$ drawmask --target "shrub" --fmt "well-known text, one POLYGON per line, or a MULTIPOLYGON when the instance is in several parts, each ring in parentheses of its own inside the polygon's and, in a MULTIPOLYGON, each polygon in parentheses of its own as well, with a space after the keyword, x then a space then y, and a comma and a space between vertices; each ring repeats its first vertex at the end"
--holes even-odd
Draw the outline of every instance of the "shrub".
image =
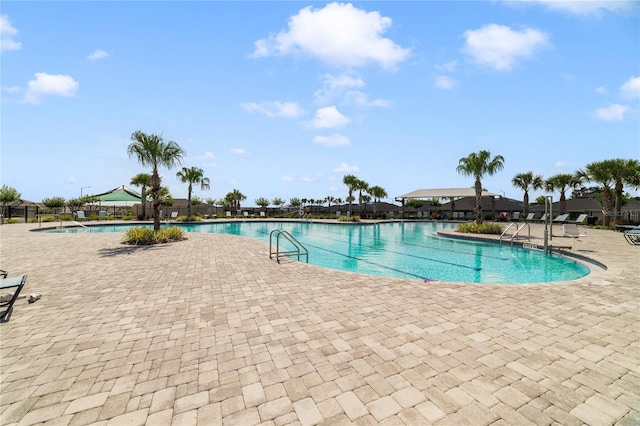
POLYGON ((127 230, 123 239, 123 243, 133 245, 148 245, 162 243, 185 240, 184 232, 180 227, 161 228, 160 230, 156 231, 150 228, 144 227, 135 227, 127 230))
POLYGON ((360 216, 356 216, 340 216, 338 219, 338 221, 343 222, 360 222, 360 216))
POLYGON ((504 231, 500 225, 493 223, 485 223, 481 224, 471 223, 462 223, 464 224, 459 224, 456 230, 458 232, 466 233, 485 234, 500 234, 504 231))

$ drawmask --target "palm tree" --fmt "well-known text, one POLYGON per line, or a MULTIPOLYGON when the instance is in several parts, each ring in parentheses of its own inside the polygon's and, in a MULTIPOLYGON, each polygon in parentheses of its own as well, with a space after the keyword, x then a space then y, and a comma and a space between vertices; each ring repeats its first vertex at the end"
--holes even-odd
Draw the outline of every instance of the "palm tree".
POLYGON ((560 199, 559 201, 561 214, 565 213, 566 209, 566 192, 568 188, 576 189, 580 184, 580 179, 576 175, 568 173, 563 173, 554 175, 548 178, 545 183, 545 187, 546 191, 551 193, 555 191, 560 191, 560 199))
POLYGON ((614 172, 615 182, 614 190, 615 194, 615 204, 614 208, 616 217, 620 217, 622 204, 623 190, 625 184, 636 188, 640 188, 640 161, 633 159, 626 160, 622 159, 615 159, 613 160, 606 160, 604 161, 612 170, 614 172))
POLYGON ((348 188, 348 195, 347 200, 349 203, 349 215, 350 217, 352 212, 351 209, 351 203, 353 200, 353 191, 357 185, 358 181, 359 181, 357 177, 353 175, 345 175, 343 178, 343 182, 348 188))
POLYGON ((187 215, 188 219, 191 219, 191 202, 193 185, 200 185, 201 190, 206 190, 210 189, 210 179, 204 176, 204 172, 201 168, 193 167, 189 168, 183 167, 181 171, 177 172, 176 177, 183 183, 188 183, 188 206, 187 215))
POLYGON ((329 216, 331 213, 331 204, 335 202, 336 198, 332 196, 328 196, 322 201, 328 203, 328 208, 329 216))
POLYGON ((151 176, 146 173, 139 173, 131 179, 130 184, 141 188, 141 204, 142 202, 141 216, 144 221, 146 218, 146 206, 147 200, 146 189, 151 186, 151 176))
POLYGON ((612 197, 612 186, 616 183, 615 170, 612 169, 612 164, 605 161, 601 161, 599 162, 593 162, 586 165, 585 168, 577 171, 575 175, 583 181, 597 183, 601 185, 602 191, 603 223, 605 226, 609 226, 611 214, 613 211, 614 205, 612 197))
POLYGON ((532 171, 528 171, 530 172, 516 174, 512 180, 512 185, 524 191, 524 196, 523 200, 524 206, 524 216, 528 215, 529 211, 529 196, 528 191, 531 189, 535 190, 542 189, 544 185, 543 177, 539 175, 534 175, 532 171))
POLYGON ((158 170, 160 166, 171 168, 181 163, 185 152, 175 141, 165 141, 160 135, 142 133, 140 130, 134 132, 131 136, 132 143, 128 147, 128 154, 130 159, 133 156, 137 157, 138 162, 143 166, 147 166, 152 168, 151 179, 151 193, 153 200, 154 228, 156 231, 160 229, 160 216, 159 218, 160 202, 161 178, 158 170))
POLYGON ((373 187, 369 187, 368 191, 370 195, 374 198, 374 207, 373 212, 375 218, 375 216, 377 212, 377 206, 380 201, 381 198, 385 198, 389 196, 388 195, 385 189, 379 186, 371 186, 373 187))
POLYGON ((233 191, 228 193, 225 198, 229 203, 229 204, 232 208, 236 210, 240 210, 240 205, 241 201, 247 200, 245 199, 248 198, 237 189, 233 189, 233 191))
POLYGON ((492 175, 503 169, 504 165, 504 158, 500 155, 491 158, 490 151, 482 150, 477 153, 472 153, 468 156, 460 159, 456 171, 466 176, 475 176, 475 182, 474 186, 475 192, 475 222, 480 225, 483 221, 481 203, 482 189, 481 179, 485 174, 492 175))
POLYGON ((356 185, 354 189, 358 190, 358 197, 359 213, 361 217, 362 215, 363 191, 365 192, 368 190, 368 186, 369 186, 367 182, 358 179, 356 185))

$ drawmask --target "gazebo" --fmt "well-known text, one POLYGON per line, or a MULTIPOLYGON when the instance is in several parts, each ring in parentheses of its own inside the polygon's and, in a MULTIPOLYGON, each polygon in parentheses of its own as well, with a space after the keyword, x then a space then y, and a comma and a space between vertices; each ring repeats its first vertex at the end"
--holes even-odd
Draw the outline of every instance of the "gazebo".
MULTIPOLYGON (((475 197, 475 189, 471 187, 464 188, 443 188, 423 189, 419 189, 403 195, 396 197, 394 201, 399 201, 404 207, 406 199, 438 199, 443 198, 451 200, 450 207, 450 213, 452 217, 455 210, 455 200, 463 198, 475 197)), ((499 195, 487 191, 483 191, 480 197, 489 197, 492 199, 499 195)))
POLYGON ((104 207, 113 207, 115 213, 115 208, 131 207, 135 204, 141 202, 141 195, 134 190, 124 185, 122 185, 109 191, 99 194, 93 195, 91 196, 97 200, 87 205, 90 205, 104 207))

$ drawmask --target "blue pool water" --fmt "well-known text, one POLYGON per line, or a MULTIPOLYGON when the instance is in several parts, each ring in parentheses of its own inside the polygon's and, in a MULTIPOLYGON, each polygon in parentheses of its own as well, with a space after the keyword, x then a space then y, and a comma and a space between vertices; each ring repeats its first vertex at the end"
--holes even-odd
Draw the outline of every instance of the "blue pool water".
MULTIPOLYGON (((398 222, 369 225, 350 225, 292 222, 234 221, 230 222, 187 224, 178 225, 188 232, 231 234, 258 239, 268 243, 271 231, 275 229, 285 229, 309 250, 309 263, 328 268, 375 275, 417 279, 479 283, 534 283, 573 280, 587 275, 590 271, 585 265, 565 257, 520 247, 439 237, 434 234, 438 229, 455 228, 456 224, 428 222, 398 222)), ((137 225, 102 225, 83 228, 68 228, 49 232, 123 232, 137 225)), ((281 248, 287 249, 285 239, 280 239, 281 248)))

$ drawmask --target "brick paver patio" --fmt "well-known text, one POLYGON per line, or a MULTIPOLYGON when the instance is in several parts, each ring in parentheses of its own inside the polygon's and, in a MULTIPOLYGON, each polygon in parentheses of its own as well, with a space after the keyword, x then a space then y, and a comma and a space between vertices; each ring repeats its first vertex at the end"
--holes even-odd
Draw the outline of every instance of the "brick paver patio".
MULTIPOLYGON (((268 259, 266 243, 227 235, 189 234, 186 242, 148 247, 121 246, 121 233, 51 234, 29 232, 33 223, 0 226, 0 266, 12 275, 29 274, 24 293, 42 292, 42 299, 32 304, 19 300, 9 323, 0 324, 0 424, 203 425, 429 424, 444 425, 636 425, 640 424, 640 247, 627 245, 621 233, 591 229, 582 242, 556 237, 553 244, 570 244, 573 252, 599 260, 609 268, 572 282, 529 285, 481 285, 384 278, 329 270, 297 262, 277 263, 268 259)), ((533 226, 533 234, 540 237, 541 226, 533 226)))

